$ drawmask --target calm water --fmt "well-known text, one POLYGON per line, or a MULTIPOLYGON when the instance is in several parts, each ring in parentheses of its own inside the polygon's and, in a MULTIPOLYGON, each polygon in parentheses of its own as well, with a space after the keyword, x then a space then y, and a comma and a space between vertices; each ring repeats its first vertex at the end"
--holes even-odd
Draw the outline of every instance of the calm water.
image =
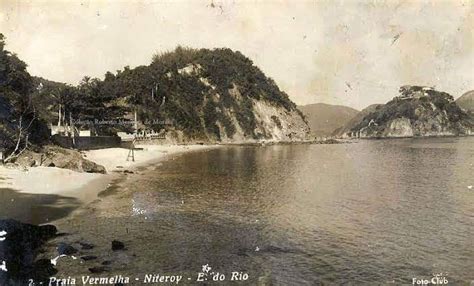
POLYGON ((356 144, 332 145, 303 145, 259 147, 231 147, 184 155, 159 167, 154 167, 142 174, 131 203, 133 231, 141 233, 136 239, 139 263, 131 267, 132 271, 197 272, 203 264, 208 264, 216 271, 228 275, 232 271, 244 271, 250 275, 250 284, 263 283, 278 285, 312 285, 320 283, 411 283, 413 277, 431 278, 434 273, 444 273, 450 283, 461 282, 469 283, 474 277, 474 190, 467 187, 474 184, 474 138, 413 139, 362 141, 356 144))
MULTIPOLYGON (((223 273, 229 278, 232 271, 247 272, 250 279, 241 285, 286 285, 411 283, 413 277, 430 279, 434 273, 444 273, 451 284, 462 282, 469 284, 474 278, 474 191, 467 186, 474 185, 474 137, 468 138, 446 138, 363 141, 354 144, 270 146, 266 147, 229 147, 182 155, 161 165, 151 166, 129 177, 109 194, 113 204, 118 205, 115 215, 95 217, 75 226, 85 239, 95 237, 103 240, 104 250, 109 248, 111 238, 119 238, 126 243, 128 250, 114 258, 120 265, 110 273, 137 275, 148 273, 180 274, 194 278, 204 264, 209 264, 213 271, 223 273), (121 193, 122 188, 132 192, 121 193)), ((65 216, 78 204, 61 197, 23 195, 2 190, 0 194, 4 204, 0 211, 1 216, 34 217, 40 221, 46 219, 41 214, 65 216), (33 212, 32 207, 12 208, 13 202, 34 206, 42 210, 33 212)))

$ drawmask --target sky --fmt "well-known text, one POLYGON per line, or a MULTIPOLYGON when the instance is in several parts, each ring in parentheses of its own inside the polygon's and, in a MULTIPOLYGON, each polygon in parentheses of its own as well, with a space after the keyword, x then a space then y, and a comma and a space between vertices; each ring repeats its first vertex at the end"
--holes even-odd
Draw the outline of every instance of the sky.
POLYGON ((0 0, 0 32, 6 36, 8 50, 15 52, 27 64, 29 73, 52 80, 76 84, 85 76, 102 78, 106 72, 150 63, 153 54, 172 50, 178 45, 196 48, 226 47, 240 51, 247 56, 270 77, 299 105, 322 102, 349 106, 360 110, 373 103, 384 103, 397 95, 399 87, 406 84, 433 86, 456 97, 474 88, 474 0, 390 1, 337 1, 269 0, 263 1, 181 0, 169 1, 95 0, 85 1, 32 0, 28 1, 0 0))

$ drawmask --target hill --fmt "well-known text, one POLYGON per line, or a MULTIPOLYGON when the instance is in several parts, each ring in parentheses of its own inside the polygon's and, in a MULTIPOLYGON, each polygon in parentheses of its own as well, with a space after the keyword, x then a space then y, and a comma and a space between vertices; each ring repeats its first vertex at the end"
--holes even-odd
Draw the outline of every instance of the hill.
POLYGON ((433 136, 467 135, 472 134, 474 126, 474 121, 473 117, 464 111, 457 105, 452 96, 447 93, 434 90, 434 88, 418 86, 404 86, 400 88, 400 96, 398 96, 384 105, 378 106, 373 110, 369 111, 362 119, 359 118, 338 135, 345 137, 375 138, 398 137, 433 136))
POLYGON ((464 93, 461 97, 459 97, 456 101, 459 107, 469 112, 474 112, 474 90, 464 93))
POLYGON ((134 131, 134 118, 138 119, 139 132, 161 132, 167 143, 216 142, 252 142, 257 140, 280 141, 296 141, 307 139, 309 128, 302 114, 288 96, 249 59, 239 52, 228 49, 190 49, 179 47, 174 51, 156 55, 149 65, 132 68, 127 67, 114 73, 107 72, 103 80, 86 76, 77 87, 32 76, 28 73, 26 64, 13 53, 5 49, 5 37, 0 33, 0 123, 0 149, 6 151, 8 162, 13 162, 28 150, 41 150, 42 146, 51 143, 48 123, 67 125, 67 131, 74 132, 86 128, 99 135, 110 135, 120 131, 134 131))
MULTIPOLYGON (((306 139, 309 129, 301 113, 285 92, 280 90, 274 81, 268 77, 246 57, 239 52, 228 49, 191 49, 179 47, 174 51, 154 56, 152 63, 147 66, 141 66, 131 69, 127 67, 115 74, 108 72, 103 81, 97 81, 93 87, 99 95, 94 97, 105 99, 107 110, 113 107, 124 112, 126 118, 132 118, 131 114, 136 110, 140 124, 140 129, 165 132, 167 139, 174 142, 203 141, 240 142, 257 140, 286 141, 306 139)), ((87 109, 87 102, 85 107, 81 107, 82 119, 92 114, 84 114, 87 109)), ((94 119, 103 114, 94 113, 94 119)), ((88 89, 86 84, 81 89, 88 89)), ((81 115, 76 111, 76 117, 81 115)))
POLYGON ((338 105, 333 105, 321 103, 311 104, 302 106, 298 106, 298 109, 302 111, 306 118, 308 122, 310 129, 311 135, 316 136, 330 136, 336 129, 341 127, 345 125, 349 120, 359 113, 359 111, 349 107, 338 105))

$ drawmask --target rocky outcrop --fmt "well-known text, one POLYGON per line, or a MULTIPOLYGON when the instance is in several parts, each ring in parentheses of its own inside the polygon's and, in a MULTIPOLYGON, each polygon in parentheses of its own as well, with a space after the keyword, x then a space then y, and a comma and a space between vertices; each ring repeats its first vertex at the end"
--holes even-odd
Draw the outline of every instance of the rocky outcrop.
POLYGON ((278 142, 283 141, 295 141, 305 140, 309 132, 309 127, 302 117, 296 109, 288 110, 273 105, 266 101, 253 100, 253 106, 256 124, 255 131, 258 138, 263 138, 269 141, 274 141, 278 142))
POLYGON ((410 120, 407 118, 401 117, 403 118, 397 118, 393 120, 388 124, 388 128, 384 131, 386 132, 385 136, 398 137, 411 137, 414 135, 413 128, 412 128, 410 120))
POLYGON ((75 150, 67 149, 56 146, 46 146, 36 152, 30 151, 25 151, 20 157, 16 159, 15 163, 25 167, 31 167, 40 166, 64 168, 79 172, 96 173, 107 173, 104 167, 84 158, 81 153, 75 150))
POLYGON ((452 96, 444 92, 439 92, 430 87, 412 86, 405 86, 400 88, 400 95, 384 105, 379 106, 372 110, 344 129, 339 131, 338 136, 343 137, 370 138, 387 138, 410 137, 472 135, 474 128, 474 119, 472 115, 463 110, 457 105, 452 96))
MULTIPOLYGON (((395 137, 393 138, 402 137, 413 137, 414 133, 411 124, 410 120, 407 118, 401 117, 403 118, 397 118, 392 120, 388 123, 388 127, 384 131, 382 137, 395 137)), ((373 131, 376 127, 375 125, 371 125, 362 128, 359 132, 359 137, 365 138, 370 137, 373 131)))
MULTIPOLYGON (((308 138, 309 127, 303 116, 296 107, 283 92, 279 91, 273 81, 269 81, 262 73, 261 77, 263 81, 274 89, 275 95, 281 98, 282 103, 272 100, 261 95, 244 93, 242 85, 237 82, 232 82, 231 88, 224 89, 210 77, 204 66, 197 64, 190 64, 177 71, 180 76, 198 77, 199 84, 203 84, 210 92, 208 97, 204 100, 202 113, 203 131, 207 140, 227 143, 232 142, 236 143, 241 142, 266 141, 277 142, 300 141, 308 138)), ((192 141, 186 133, 182 132, 183 141, 192 141)), ((255 73, 260 71, 255 69, 255 73)), ((255 91, 259 93, 264 91, 255 91)))

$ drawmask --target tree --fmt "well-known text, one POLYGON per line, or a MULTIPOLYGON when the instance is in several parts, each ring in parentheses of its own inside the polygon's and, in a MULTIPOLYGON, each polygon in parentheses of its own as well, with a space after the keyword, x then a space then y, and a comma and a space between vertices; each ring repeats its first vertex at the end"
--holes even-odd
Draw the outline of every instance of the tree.
POLYGON ((37 133, 45 130, 40 128, 41 122, 38 121, 36 110, 32 102, 31 96, 33 88, 33 83, 32 78, 26 69, 27 65, 14 54, 5 49, 5 37, 0 33, 0 95, 10 108, 10 117, 3 119, 1 123, 3 132, 2 133, 2 143, 4 148, 10 151, 10 153, 5 160, 7 162, 12 160, 20 155, 31 143, 31 141, 40 141, 43 137, 37 133))

